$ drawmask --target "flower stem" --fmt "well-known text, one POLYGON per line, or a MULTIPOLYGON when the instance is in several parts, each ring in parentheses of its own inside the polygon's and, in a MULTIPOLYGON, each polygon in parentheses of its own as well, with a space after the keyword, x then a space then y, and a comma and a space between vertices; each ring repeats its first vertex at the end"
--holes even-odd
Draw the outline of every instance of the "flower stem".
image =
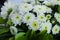
POLYGON ((37 1, 39 0, 35 0, 35 5, 37 5, 37 1))

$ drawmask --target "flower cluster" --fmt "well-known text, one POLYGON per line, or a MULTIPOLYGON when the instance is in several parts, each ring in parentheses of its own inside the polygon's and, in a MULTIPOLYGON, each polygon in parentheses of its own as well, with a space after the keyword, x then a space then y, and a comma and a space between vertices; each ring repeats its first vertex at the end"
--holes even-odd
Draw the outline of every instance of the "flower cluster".
POLYGON ((19 4, 17 4, 9 2, 5 2, 3 7, 1 9, 1 17, 4 19, 10 20, 9 19, 12 21, 12 26, 11 24, 10 30, 12 34, 15 34, 17 33, 17 28, 14 26, 21 25, 21 23, 26 23, 26 25, 27 25, 29 30, 31 30, 38 31, 36 30, 42 31, 47 30, 47 33, 51 33, 52 30, 52 34, 58 34, 60 30, 60 26, 59 28, 60 24, 59 26, 60 22, 60 14, 58 12, 54 12, 53 14, 53 8, 52 10, 51 6, 60 5, 60 0, 38 0, 40 1, 32 0, 24 0, 23 3, 19 4), (14 33, 13 32, 14 29, 14 33), (41 4, 41 2, 42 2, 42 3, 41 4), (54 21, 54 19, 55 19, 55 20, 54 21), (59 23, 59 24, 58 25, 58 23, 59 23))

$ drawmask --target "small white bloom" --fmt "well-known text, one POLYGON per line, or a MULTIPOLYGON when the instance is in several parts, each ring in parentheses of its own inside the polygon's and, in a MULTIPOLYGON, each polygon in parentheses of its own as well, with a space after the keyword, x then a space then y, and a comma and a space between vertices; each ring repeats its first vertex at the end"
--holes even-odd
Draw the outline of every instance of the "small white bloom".
POLYGON ((54 16, 59 23, 60 23, 60 14, 59 13, 55 13, 54 16))
POLYGON ((27 28, 34 30, 34 31, 39 30, 40 26, 39 24, 41 23, 37 20, 35 19, 29 23, 29 27, 27 28))
POLYGON ((60 29, 60 27, 57 25, 55 25, 52 29, 52 33, 54 34, 58 34, 60 29))
POLYGON ((12 21, 13 23, 13 24, 17 25, 17 24, 21 25, 22 19, 22 15, 21 15, 17 13, 11 13, 9 17, 12 21))
POLYGON ((47 23, 42 23, 41 26, 40 30, 42 31, 47 30, 47 33, 50 33, 51 32, 52 24, 49 22, 45 22, 47 23))
POLYGON ((47 15, 46 16, 47 21, 49 19, 51 19, 51 15, 49 14, 47 15))
POLYGON ((10 2, 5 2, 3 7, 2 5, 1 12, 1 17, 3 17, 3 19, 7 19, 6 18, 9 13, 10 12, 16 8, 16 5, 10 2))
POLYGON ((33 9, 33 11, 37 13, 38 16, 39 14, 40 13, 45 13, 46 12, 46 8, 45 5, 35 5, 33 9))
POLYGON ((10 31, 12 35, 16 35, 17 33, 18 32, 16 27, 15 26, 11 26, 10 29, 10 31))
POLYGON ((20 4, 19 8, 20 12, 24 13, 27 12, 31 11, 33 7, 31 4, 25 3, 21 3, 23 4, 20 4))
POLYGON ((8 15, 7 12, 3 11, 2 13, 1 11, 1 17, 4 19, 6 19, 7 15, 8 15))
POLYGON ((44 14, 39 14, 38 16, 37 14, 37 19, 41 22, 46 22, 46 18, 44 14))
POLYGON ((26 13, 23 17, 23 22, 26 23, 30 23, 34 18, 35 20, 35 15, 32 13, 26 13))

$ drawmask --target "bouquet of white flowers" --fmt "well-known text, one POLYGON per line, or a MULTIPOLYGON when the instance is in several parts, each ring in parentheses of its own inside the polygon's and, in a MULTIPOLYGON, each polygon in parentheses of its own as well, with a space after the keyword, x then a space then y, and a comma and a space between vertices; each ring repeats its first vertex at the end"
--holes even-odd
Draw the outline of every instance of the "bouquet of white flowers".
POLYGON ((17 3, 9 2, 5 2, 1 9, 1 13, 0 11, 1 14, 0 21, 0 40, 59 40, 58 37, 60 37, 60 0, 23 0, 22 3, 17 3))

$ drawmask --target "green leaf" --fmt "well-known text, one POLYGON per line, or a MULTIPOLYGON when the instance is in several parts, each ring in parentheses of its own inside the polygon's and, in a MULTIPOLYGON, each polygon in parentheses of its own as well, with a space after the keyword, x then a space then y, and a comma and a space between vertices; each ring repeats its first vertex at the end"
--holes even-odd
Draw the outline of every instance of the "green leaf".
POLYGON ((0 34, 2 34, 9 31, 9 29, 8 28, 4 26, 0 26, 0 34))
POLYGON ((28 30, 26 34, 26 35, 28 38, 31 34, 31 30, 28 30))
POLYGON ((8 39, 10 40, 14 40, 14 38, 12 37, 10 38, 8 39))
POLYGON ((53 36, 50 34, 48 35, 49 39, 49 40, 53 40, 53 36))
POLYGON ((32 30, 28 30, 26 34, 27 39, 30 40, 36 40, 36 32, 32 30))
POLYGON ((43 35, 47 33, 47 30, 45 30, 39 33, 37 34, 39 35, 43 35))
POLYGON ((2 34, 0 34, 0 40, 10 40, 8 39, 12 36, 10 32, 8 32, 10 31, 6 32, 2 34))
POLYGON ((18 26, 17 25, 18 32, 23 32, 24 30, 18 26))
POLYGON ((4 20, 1 16, 0 19, 0 24, 2 24, 6 22, 6 20, 4 20))
POLYGON ((18 33, 15 37, 15 40, 26 40, 27 39, 25 35, 24 37, 25 33, 23 32, 18 33))
POLYGON ((12 26, 12 20, 10 18, 7 22, 8 25, 12 26))
POLYGON ((38 40, 52 40, 53 39, 52 35, 46 33, 48 32, 46 30, 41 32, 37 35, 38 40))
POLYGON ((9 8, 8 11, 7 10, 8 15, 13 11, 12 8, 9 8))
POLYGON ((30 39, 31 38, 30 40, 37 40, 36 37, 36 33, 37 32, 33 31, 31 33, 30 39))
POLYGON ((60 14, 60 6, 58 6, 58 11, 60 14))

